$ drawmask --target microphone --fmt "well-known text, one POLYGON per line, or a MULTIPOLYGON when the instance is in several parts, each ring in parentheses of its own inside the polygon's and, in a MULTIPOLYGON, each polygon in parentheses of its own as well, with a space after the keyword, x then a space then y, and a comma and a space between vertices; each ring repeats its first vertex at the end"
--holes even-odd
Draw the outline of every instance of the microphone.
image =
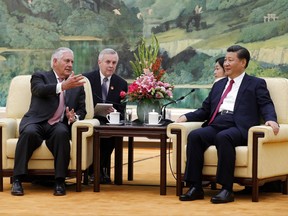
POLYGON ((176 104, 186 98, 187 96, 195 91, 195 89, 191 89, 186 95, 182 96, 179 98, 175 100, 173 100, 163 105, 161 109, 162 113, 162 118, 163 116, 164 121, 169 121, 169 123, 173 122, 169 119, 166 119, 166 107, 171 104, 175 104, 174 103, 176 104))
POLYGON ((195 91, 195 89, 191 89, 186 95, 182 96, 176 100, 176 104, 177 103, 182 100, 186 98, 187 96, 195 91))

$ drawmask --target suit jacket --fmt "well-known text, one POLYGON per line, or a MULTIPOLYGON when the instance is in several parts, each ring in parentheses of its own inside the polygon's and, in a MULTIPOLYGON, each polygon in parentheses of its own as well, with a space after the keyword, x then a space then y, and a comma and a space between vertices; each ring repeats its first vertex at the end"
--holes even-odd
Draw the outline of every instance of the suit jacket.
MULTIPOLYGON (((126 107, 126 103, 121 103, 120 92, 123 91, 127 92, 128 86, 127 82, 122 78, 119 76, 115 74, 113 74, 110 80, 110 84, 106 100, 106 103, 112 103, 114 108, 119 112, 121 113, 121 119, 124 119, 124 112, 126 107)), ((101 85, 101 80, 100 73, 101 72, 98 70, 93 71, 82 74, 87 77, 90 82, 92 90, 94 107, 98 103, 103 103, 101 85)), ((106 118, 104 118, 99 116, 95 116, 95 118, 97 118, 101 121, 107 122, 106 118)))
MULTIPOLYGON (((59 104, 59 94, 56 94, 57 79, 52 69, 51 71, 47 72, 37 72, 32 75, 31 82, 31 92, 32 94, 30 106, 28 112, 25 114, 20 123, 20 133, 28 124, 44 122, 49 120, 53 116, 57 109, 59 104)), ((85 94, 84 87, 76 87, 76 88, 65 90, 65 105, 69 107, 70 111, 73 107, 77 115, 79 115, 79 119, 84 119, 86 114, 85 101, 85 94)), ((69 124, 67 119, 65 114, 63 122, 69 124)))
MULTIPOLYGON (((260 124, 261 117, 265 122, 271 120, 277 122, 277 117, 274 106, 273 102, 271 99, 265 80, 260 78, 254 77, 246 74, 244 76, 237 95, 234 107, 234 113, 233 115, 236 126, 241 132, 242 135, 246 140, 248 136, 248 131, 250 127, 260 124)), ((196 111, 185 114, 188 121, 206 121, 202 126, 206 126, 216 108, 218 103, 225 88, 228 78, 225 78, 220 80, 213 85, 211 90, 208 96, 204 101, 201 108, 197 109, 196 111)))

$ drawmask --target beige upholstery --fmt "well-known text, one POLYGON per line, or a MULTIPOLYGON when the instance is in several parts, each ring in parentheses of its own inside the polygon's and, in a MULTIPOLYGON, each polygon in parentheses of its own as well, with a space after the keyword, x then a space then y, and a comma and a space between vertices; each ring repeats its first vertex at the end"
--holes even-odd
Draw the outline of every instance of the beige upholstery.
MULTIPOLYGON (((287 194, 288 158, 288 80, 284 78, 263 78, 265 79, 273 101, 275 106, 279 125, 280 123, 280 132, 276 137, 271 129, 272 128, 264 125, 251 127, 249 130, 248 139, 248 145, 244 146, 236 147, 235 181, 243 185, 251 185, 253 188, 252 201, 258 201, 258 187, 262 185, 266 182, 279 179, 284 182, 283 193, 287 194)), ((187 137, 190 132, 195 129, 201 127, 202 122, 188 122, 186 123, 175 123, 168 125, 167 134, 172 140, 173 144, 173 170, 176 171, 176 144, 177 136, 175 132, 181 130, 181 173, 183 174, 185 169, 186 155, 186 149, 187 137)), ((217 152, 215 146, 210 146, 206 151, 204 155, 204 162, 203 173, 204 179, 215 179, 217 164, 217 152)))
MULTIPOLYGON (((6 117, 0 119, 0 150, 2 151, 0 163, 2 162, 2 166, 3 173, 0 177, 0 190, 3 191, 3 176, 9 176, 13 174, 15 150, 19 135, 19 124, 22 117, 27 111, 29 107, 31 98, 30 83, 31 75, 20 75, 12 79, 9 90, 6 106, 6 117)), ((89 80, 85 78, 85 83, 84 87, 86 96, 86 107, 87 113, 85 119, 73 123, 72 127, 71 150, 70 157, 71 157, 68 169, 69 169, 69 175, 76 175, 77 159, 76 154, 77 140, 82 146, 82 159, 78 166, 81 167, 78 174, 86 170, 92 163, 92 151, 93 129, 94 126, 99 125, 99 121, 97 119, 93 119, 94 110, 92 93, 89 80)), ((45 141, 44 141, 41 147, 38 148, 33 154, 28 164, 28 169, 31 174, 54 174, 54 160, 53 156, 46 146, 45 141)), ((77 181, 77 191, 82 190, 78 186, 82 184, 77 181)))

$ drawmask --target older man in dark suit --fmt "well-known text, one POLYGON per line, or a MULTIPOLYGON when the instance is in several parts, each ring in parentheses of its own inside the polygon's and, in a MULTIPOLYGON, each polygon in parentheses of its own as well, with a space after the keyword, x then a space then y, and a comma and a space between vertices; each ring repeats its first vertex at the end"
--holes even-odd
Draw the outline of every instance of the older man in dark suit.
POLYGON ((70 158, 70 148, 71 124, 78 119, 84 119, 86 114, 85 103, 85 94, 82 81, 83 75, 74 75, 72 69, 74 58, 73 51, 68 48, 58 48, 52 55, 51 60, 52 70, 47 72, 37 72, 32 75, 31 82, 31 91, 32 95, 29 109, 22 119, 20 125, 20 136, 16 148, 13 181, 11 195, 24 195, 21 182, 28 172, 28 162, 34 151, 42 144, 43 140, 46 140, 46 145, 53 155, 55 162, 55 181, 54 196, 61 196, 66 194, 65 181, 70 158))
POLYGON ((208 96, 203 103, 201 108, 179 117, 177 122, 194 121, 206 121, 201 128, 193 131, 188 135, 187 150, 187 160, 184 180, 191 185, 188 191, 179 198, 182 201, 190 201, 204 198, 204 194, 201 183, 202 179, 202 171, 204 160, 204 151, 211 145, 215 145, 217 149, 218 161, 216 180, 222 187, 221 191, 211 199, 211 203, 225 203, 234 201, 233 187, 233 183, 235 164, 235 147, 241 145, 247 145, 248 131, 250 127, 260 124, 260 117, 262 117, 266 124, 272 127, 275 134, 279 131, 275 109, 265 82, 263 79, 250 76, 244 72, 247 67, 250 59, 249 51, 246 48, 236 45, 228 47, 224 63, 225 74, 227 78, 222 79, 214 84, 208 96))
MULTIPOLYGON (((106 111, 107 114, 114 111, 115 108, 120 114, 122 120, 124 119, 124 115, 126 104, 122 104, 121 101, 120 92, 123 91, 127 92, 128 87, 126 81, 115 73, 115 72, 119 59, 118 53, 112 49, 108 48, 101 51, 98 57, 98 63, 99 69, 91 72, 86 73, 82 74, 87 77, 90 82, 93 94, 93 98, 94 106, 98 103, 112 103, 114 108, 108 108, 106 111)), ((108 170, 110 169, 110 158, 115 146, 115 138, 102 138, 100 142, 100 168, 101 174, 100 179, 100 183, 105 184, 111 183, 111 181, 108 170)), ((108 123, 106 117, 100 116, 96 114, 95 117, 99 120, 102 125, 108 123)), ((92 166, 89 172, 91 177, 90 180, 92 183, 94 178, 92 166)))

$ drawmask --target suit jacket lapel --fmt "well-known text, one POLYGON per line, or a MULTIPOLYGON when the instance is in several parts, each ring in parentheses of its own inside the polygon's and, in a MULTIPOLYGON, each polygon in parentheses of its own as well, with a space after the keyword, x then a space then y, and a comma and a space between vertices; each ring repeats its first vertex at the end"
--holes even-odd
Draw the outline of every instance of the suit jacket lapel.
POLYGON ((235 111, 236 109, 239 105, 243 94, 248 86, 249 86, 251 78, 249 75, 245 74, 245 76, 244 76, 241 84, 239 88, 235 103, 234 108, 235 111))
POLYGON ((216 83, 214 92, 213 93, 211 100, 212 100, 211 105, 211 116, 214 112, 214 111, 216 108, 219 102, 223 92, 224 92, 225 87, 228 80, 228 78, 225 78, 221 80, 216 83))
POLYGON ((47 77, 49 81, 49 83, 56 83, 57 85, 57 79, 55 75, 53 70, 50 70, 47 74, 48 76, 47 77))
POLYGON ((112 75, 110 81, 110 87, 109 85, 108 90, 107 99, 110 100, 111 100, 111 95, 112 95, 115 88, 116 83, 115 82, 115 77, 116 76, 112 75))

